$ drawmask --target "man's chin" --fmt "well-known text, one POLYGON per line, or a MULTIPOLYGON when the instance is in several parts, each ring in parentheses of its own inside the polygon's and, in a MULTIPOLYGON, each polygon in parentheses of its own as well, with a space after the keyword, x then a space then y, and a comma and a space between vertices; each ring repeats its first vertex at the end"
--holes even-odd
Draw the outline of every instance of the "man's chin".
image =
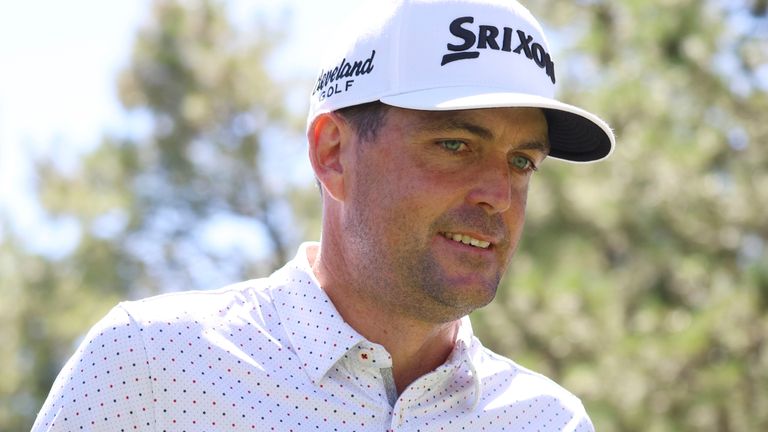
POLYGON ((433 282, 428 290, 431 291, 429 295, 438 302, 447 307, 453 309, 462 316, 467 314, 490 303, 495 297, 500 279, 500 276, 484 276, 476 273, 471 275, 467 275, 441 278, 441 283, 436 284, 433 282))

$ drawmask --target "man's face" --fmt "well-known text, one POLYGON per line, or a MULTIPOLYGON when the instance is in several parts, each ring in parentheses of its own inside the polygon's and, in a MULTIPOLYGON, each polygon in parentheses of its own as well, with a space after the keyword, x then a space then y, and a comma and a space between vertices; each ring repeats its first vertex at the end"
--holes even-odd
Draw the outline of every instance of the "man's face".
POLYGON ((364 281, 363 288, 382 306, 413 317, 434 322, 449 322, 491 302, 498 284, 514 253, 522 231, 528 186, 534 168, 543 161, 548 151, 547 123, 541 110, 529 108, 500 108, 436 112, 391 108, 373 142, 353 142, 345 171, 347 196, 343 204, 343 239, 350 264, 364 281))

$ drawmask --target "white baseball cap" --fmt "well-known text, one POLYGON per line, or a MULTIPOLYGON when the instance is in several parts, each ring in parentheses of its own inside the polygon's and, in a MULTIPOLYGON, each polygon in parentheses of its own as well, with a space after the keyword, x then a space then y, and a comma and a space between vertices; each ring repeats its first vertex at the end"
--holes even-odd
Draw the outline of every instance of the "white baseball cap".
POLYGON ((374 101, 397 107, 421 110, 453 110, 500 107, 542 107, 548 122, 551 149, 550 157, 575 162, 591 162, 606 158, 614 149, 615 137, 607 123, 594 114, 555 99, 556 72, 546 40, 540 25, 529 11, 514 0, 397 0, 386 4, 384 10, 368 12, 368 16, 353 23, 358 29, 343 28, 336 48, 330 50, 310 96, 308 128, 319 114, 374 101))

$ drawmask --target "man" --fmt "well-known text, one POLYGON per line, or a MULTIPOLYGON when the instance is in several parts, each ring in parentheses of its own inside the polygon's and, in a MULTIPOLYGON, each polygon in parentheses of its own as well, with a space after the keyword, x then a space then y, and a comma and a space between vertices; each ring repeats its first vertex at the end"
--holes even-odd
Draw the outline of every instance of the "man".
POLYGON ((553 382, 487 350, 473 336, 467 313, 490 302, 520 240, 530 177, 547 156, 583 163, 607 157, 614 147, 613 133, 598 117, 553 99, 556 69, 539 25, 525 8, 510 0, 405 0, 378 14, 329 57, 313 89, 308 124, 309 156, 323 195, 323 233, 320 243, 304 243, 295 259, 269 277, 213 291, 178 293, 118 305, 91 332, 60 375, 33 429, 61 431, 92 430, 353 430, 358 431, 425 430, 593 431, 593 427, 579 400, 553 382))

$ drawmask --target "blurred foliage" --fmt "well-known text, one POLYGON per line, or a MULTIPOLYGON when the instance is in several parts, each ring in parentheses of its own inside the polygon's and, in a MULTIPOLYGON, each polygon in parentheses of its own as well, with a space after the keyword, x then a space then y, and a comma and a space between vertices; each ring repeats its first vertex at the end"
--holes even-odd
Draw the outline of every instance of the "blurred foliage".
MULTIPOLYGON (((602 114, 616 130, 619 146, 607 163, 577 166, 549 160, 533 180, 524 241, 494 303, 472 315, 478 334, 490 347, 560 382, 583 399, 599 431, 768 431, 768 175, 768 22, 766 1, 684 0, 539 0, 528 5, 547 27, 556 52, 560 90, 565 100, 602 114)), ((298 240, 318 237, 320 210, 314 185, 286 186, 273 179, 264 140, 283 132, 301 152, 301 121, 285 109, 287 92, 296 84, 271 74, 266 66, 280 31, 258 21, 246 31, 235 26, 224 3, 203 0, 186 2, 156 0, 148 23, 139 30, 131 62, 118 81, 125 110, 149 124, 144 138, 106 137, 97 149, 83 158, 79 169, 62 172, 54 160, 39 160, 39 198, 50 217, 77 221, 81 235, 77 248, 62 259, 25 253, 23 233, 4 232, 0 252, 0 339, 0 430, 28 430, 56 374, 81 335, 117 301, 173 290, 206 288, 266 274, 290 257, 298 240), (222 220, 264 245, 254 250, 210 248, 222 220)))
POLYGON ((280 31, 255 17, 245 29, 235 26, 225 3, 205 0, 187 2, 158 0, 136 37, 131 61, 119 78, 119 95, 128 115, 148 131, 140 137, 107 136, 95 150, 83 157, 78 168, 62 170, 56 160, 46 159, 37 162, 39 200, 51 219, 75 221, 81 235, 77 248, 63 258, 32 256, 24 251, 22 233, 8 232, 0 249, 0 320, 3 326, 0 347, 0 431, 28 431, 58 371, 86 330, 116 302, 171 291, 209 288, 267 274, 291 257, 304 233, 296 229, 288 196, 312 196, 272 178, 264 154, 265 137, 291 137, 289 142, 279 144, 304 154, 301 133, 304 115, 293 115, 284 108, 291 77, 273 77, 265 66, 275 50, 280 31))

